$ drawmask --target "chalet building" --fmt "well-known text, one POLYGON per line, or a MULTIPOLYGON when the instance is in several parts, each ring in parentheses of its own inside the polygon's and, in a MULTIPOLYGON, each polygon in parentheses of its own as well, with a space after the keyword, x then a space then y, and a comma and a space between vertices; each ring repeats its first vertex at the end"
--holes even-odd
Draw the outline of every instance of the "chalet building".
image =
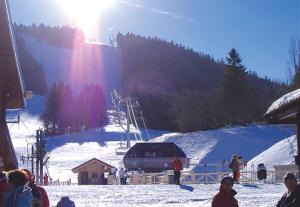
POLYGON ((9 132, 6 121, 6 109, 17 109, 25 107, 25 102, 23 94, 23 86, 21 81, 20 70, 17 55, 16 47, 15 43, 14 36, 11 24, 11 20, 8 5, 8 0, 0 0, 0 170, 9 170, 17 168, 17 161, 16 157, 9 132))
POLYGON ((292 124, 296 125, 297 133, 296 132, 297 140, 297 154, 295 157, 295 163, 299 173, 300 171, 300 118, 300 89, 297 89, 285 95, 278 99, 271 105, 267 111, 264 116, 268 123, 271 124, 292 124))
POLYGON ((102 161, 95 158, 92 159, 72 169, 72 172, 77 173, 78 173, 78 185, 102 185, 106 184, 105 178, 104 175, 105 172, 110 173, 112 168, 114 168, 114 167, 102 161))

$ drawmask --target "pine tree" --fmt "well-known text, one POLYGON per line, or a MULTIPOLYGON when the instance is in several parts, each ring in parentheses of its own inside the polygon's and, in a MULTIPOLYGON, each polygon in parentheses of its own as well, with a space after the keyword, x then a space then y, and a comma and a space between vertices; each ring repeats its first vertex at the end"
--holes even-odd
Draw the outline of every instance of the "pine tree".
POLYGON ((248 74, 245 67, 242 63, 242 60, 237 51, 233 47, 229 53, 229 57, 226 58, 227 66, 225 70, 219 93, 221 107, 223 108, 222 118, 226 120, 224 121, 229 124, 243 124, 247 119, 249 111, 247 111, 248 104, 251 100, 249 95, 251 91, 250 85, 249 83, 248 74))

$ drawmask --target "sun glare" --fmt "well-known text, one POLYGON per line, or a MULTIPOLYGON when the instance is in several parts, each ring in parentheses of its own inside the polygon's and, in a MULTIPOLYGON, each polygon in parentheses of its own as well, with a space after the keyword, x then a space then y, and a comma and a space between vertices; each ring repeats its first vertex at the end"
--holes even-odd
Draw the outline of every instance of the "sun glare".
POLYGON ((56 0, 57 2, 67 13, 76 23, 77 27, 84 31, 84 33, 87 39, 88 38, 92 37, 98 24, 100 24, 99 21, 100 17, 103 12, 111 7, 117 1, 115 0, 56 0))

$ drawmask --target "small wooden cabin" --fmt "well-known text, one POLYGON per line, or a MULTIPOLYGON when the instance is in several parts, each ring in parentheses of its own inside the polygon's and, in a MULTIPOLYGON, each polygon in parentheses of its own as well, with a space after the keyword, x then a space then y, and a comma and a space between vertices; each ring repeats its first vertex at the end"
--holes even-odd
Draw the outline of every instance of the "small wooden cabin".
POLYGON ((7 125, 6 120, 6 109, 17 109, 25 107, 25 102, 23 94, 23 87, 21 79, 20 71, 17 54, 13 31, 11 24, 11 20, 9 11, 8 2, 7 0, 0 0, 0 170, 9 170, 17 168, 18 164, 7 125))
POLYGON ((102 161, 95 158, 92 159, 72 169, 72 172, 77 173, 78 173, 78 185, 102 185, 106 184, 104 174, 106 172, 110 173, 112 168, 114 168, 114 167, 102 161))
POLYGON ((295 174, 296 178, 299 179, 299 169, 297 165, 295 164, 288 164, 286 165, 277 165, 273 166, 275 170, 275 180, 279 182, 282 182, 284 177, 287 172, 291 172, 291 173, 295 174))

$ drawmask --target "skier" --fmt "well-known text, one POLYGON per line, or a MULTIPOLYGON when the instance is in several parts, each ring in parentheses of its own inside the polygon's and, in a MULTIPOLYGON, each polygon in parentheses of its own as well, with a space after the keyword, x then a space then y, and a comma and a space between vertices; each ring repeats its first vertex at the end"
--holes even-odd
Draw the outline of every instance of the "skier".
POLYGON ((234 197, 237 193, 236 191, 232 189, 234 183, 234 179, 233 178, 229 176, 225 176, 221 181, 220 191, 214 196, 212 203, 212 207, 238 207, 238 202, 234 197))
POLYGON ((238 158, 238 155, 234 154, 230 163, 229 164, 229 168, 232 170, 233 174, 233 178, 235 182, 238 182, 239 164, 240 165, 238 158))
POLYGON ((171 166, 174 171, 174 183, 178 185, 180 185, 180 179, 182 167, 182 163, 178 156, 175 156, 172 162, 171 161, 171 166))
POLYGON ((48 196, 44 188, 40 186, 35 183, 34 178, 32 174, 29 170, 25 169, 22 169, 27 175, 29 179, 28 183, 27 184, 32 190, 33 199, 32 203, 32 207, 49 207, 49 201, 48 196))
POLYGON ((126 184, 125 181, 125 170, 124 172, 123 168, 120 168, 118 172, 119 176, 120 182, 121 185, 125 185, 126 184))
POLYGON ((25 172, 21 170, 17 169, 19 170, 13 170, 8 172, 8 180, 11 185, 12 183, 12 189, 9 191, 4 193, 4 197, 5 199, 4 203, 4 207, 31 207, 32 205, 33 196, 32 195, 31 188, 26 185, 27 181, 28 183, 28 178, 25 172))
POLYGON ((289 172, 284 176, 284 182, 286 187, 288 191, 282 197, 277 204, 276 207, 299 207, 300 205, 300 184, 297 184, 297 180, 294 174, 289 172))
POLYGON ((0 172, 0 207, 3 207, 4 203, 4 192, 9 191, 11 187, 11 186, 7 181, 7 176, 5 172, 0 172))
POLYGON ((63 196, 59 202, 58 202, 56 207, 75 207, 75 203, 71 200, 70 200, 68 196, 64 196, 64 198, 63 196))

